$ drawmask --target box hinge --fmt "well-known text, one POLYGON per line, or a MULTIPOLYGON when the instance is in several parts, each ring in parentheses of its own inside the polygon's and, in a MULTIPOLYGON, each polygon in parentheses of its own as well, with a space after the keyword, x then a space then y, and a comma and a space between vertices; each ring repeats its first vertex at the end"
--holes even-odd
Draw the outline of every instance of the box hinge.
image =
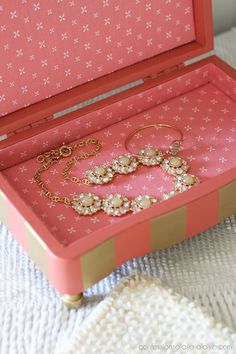
POLYGON ((164 75, 168 75, 167 74, 175 72, 179 70, 184 67, 184 63, 180 63, 180 64, 175 65, 169 68, 163 70, 159 72, 155 73, 151 75, 146 76, 143 80, 144 81, 152 80, 164 75))

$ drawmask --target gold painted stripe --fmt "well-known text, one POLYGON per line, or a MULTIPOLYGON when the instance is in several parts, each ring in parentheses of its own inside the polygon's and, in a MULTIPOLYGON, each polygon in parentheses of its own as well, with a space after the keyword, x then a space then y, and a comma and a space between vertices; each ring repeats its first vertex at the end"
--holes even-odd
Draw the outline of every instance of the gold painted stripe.
POLYGON ((0 221, 4 223, 6 225, 4 226, 9 226, 8 223, 7 206, 6 207, 7 202, 7 198, 4 193, 0 190, 0 221))
POLYGON ((236 213, 236 180, 232 182, 223 187, 219 190, 219 211, 218 215, 219 221, 221 221, 225 219, 235 213, 236 213))
POLYGON ((186 239, 186 207, 183 207, 151 220, 151 247, 152 251, 160 250, 161 249, 166 248, 173 245, 186 239))
POLYGON ((115 242, 113 238, 104 242, 98 246, 86 253, 82 255, 80 259, 81 261, 81 268, 83 280, 83 285, 85 289, 96 283, 108 275, 115 270, 116 266, 115 255, 115 242))
POLYGON ((47 249, 47 245, 46 245, 28 222, 24 222, 25 233, 26 235, 27 240, 28 252, 29 255, 40 270, 46 275, 48 274, 46 257, 47 249))

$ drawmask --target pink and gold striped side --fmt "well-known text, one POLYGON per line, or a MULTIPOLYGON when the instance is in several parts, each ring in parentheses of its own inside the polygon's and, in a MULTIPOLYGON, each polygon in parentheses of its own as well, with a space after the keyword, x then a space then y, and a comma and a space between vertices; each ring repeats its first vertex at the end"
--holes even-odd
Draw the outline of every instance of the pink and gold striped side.
POLYGON ((34 229, 23 217, 2 191, 0 191, 0 219, 9 229, 38 267, 55 287, 63 293, 71 294, 78 293, 89 287, 105 277, 126 261, 136 257, 168 247, 185 240, 206 229, 236 212, 236 179, 219 189, 201 197, 181 207, 175 209, 162 215, 137 224, 107 239, 96 246, 90 249, 81 255, 76 255, 72 258, 67 258, 53 254, 49 247, 37 233, 34 229))

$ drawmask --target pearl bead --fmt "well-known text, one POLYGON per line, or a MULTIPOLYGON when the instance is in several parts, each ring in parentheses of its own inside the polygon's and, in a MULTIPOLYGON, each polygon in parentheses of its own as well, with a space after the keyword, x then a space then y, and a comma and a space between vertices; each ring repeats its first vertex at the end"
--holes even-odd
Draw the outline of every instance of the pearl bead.
POLYGON ((144 209, 149 208, 151 206, 151 202, 150 198, 149 198, 145 196, 143 196, 141 200, 139 202, 140 206, 144 209))
POLYGON ((122 166, 128 166, 130 163, 130 158, 127 156, 121 156, 120 158, 119 156, 119 161, 122 166))
POLYGON ((93 199, 91 196, 87 195, 83 196, 81 199, 81 203, 82 201, 83 206, 89 207, 89 206, 93 205, 94 200, 93 199))
POLYGON ((192 176, 188 174, 187 174, 182 177, 183 181, 186 185, 190 185, 194 184, 194 180, 193 176, 192 176))
POLYGON ((171 157, 169 161, 170 161, 171 166, 178 168, 179 167, 182 165, 181 159, 176 157, 171 157))
POLYGON ((118 208, 122 206, 123 202, 122 198, 120 196, 116 195, 114 196, 112 197, 114 198, 112 198, 110 203, 112 207, 118 208))
POLYGON ((147 148, 143 151, 145 151, 145 156, 149 157, 153 157, 157 155, 157 153, 155 149, 153 148, 147 148))
POLYGON ((106 173, 106 169, 104 167, 100 166, 96 166, 94 169, 95 174, 99 176, 104 176, 106 173))

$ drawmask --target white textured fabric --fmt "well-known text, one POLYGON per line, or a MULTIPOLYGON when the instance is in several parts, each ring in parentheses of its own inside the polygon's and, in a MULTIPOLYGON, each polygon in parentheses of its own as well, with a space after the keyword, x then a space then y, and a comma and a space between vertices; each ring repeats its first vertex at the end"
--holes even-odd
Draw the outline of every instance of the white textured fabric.
POLYGON ((207 353, 236 353, 236 333, 224 326, 217 323, 213 317, 209 317, 202 309, 186 298, 176 293, 170 288, 164 288, 160 281, 150 279, 136 274, 123 280, 117 288, 110 294, 106 298, 87 319, 81 328, 77 326, 69 344, 65 342, 60 354, 112 353, 117 354, 128 354, 152 351, 162 353, 207 353))
POLYGON ((226 33, 224 33, 215 37, 215 48, 217 55, 227 62, 232 66, 236 68, 236 27, 226 33))
MULTIPOLYGON (((86 291, 84 305, 81 309, 68 311, 61 303, 60 296, 36 268, 30 259, 26 256, 13 238, 3 225, 0 225, 0 354, 46 354, 59 353, 63 343, 70 341, 87 316, 113 287, 125 276, 129 275, 135 270, 156 278, 160 278, 165 285, 171 287, 179 293, 205 307, 209 314, 214 316, 216 320, 236 330, 236 215, 192 239, 184 242, 169 249, 148 255, 128 262, 105 279, 86 291)), ((236 29, 216 38, 216 48, 221 57, 236 67, 236 29)))
POLYGON ((0 251, 0 274, 1 278, 0 287, 0 342, 1 354, 27 353, 32 354, 48 354, 57 353, 64 342, 70 340, 76 328, 80 326, 88 315, 111 289, 124 277, 135 271, 157 278, 161 279, 164 284, 202 305, 206 308, 209 314, 214 316, 218 322, 221 322, 236 330, 236 216, 233 216, 220 224, 200 235, 171 248, 147 255, 128 262, 105 279, 86 291, 84 305, 81 309, 68 311, 61 303, 59 294, 51 287, 49 283, 34 266, 33 262, 26 256, 13 238, 7 231, 5 227, 1 226, 0 251))

